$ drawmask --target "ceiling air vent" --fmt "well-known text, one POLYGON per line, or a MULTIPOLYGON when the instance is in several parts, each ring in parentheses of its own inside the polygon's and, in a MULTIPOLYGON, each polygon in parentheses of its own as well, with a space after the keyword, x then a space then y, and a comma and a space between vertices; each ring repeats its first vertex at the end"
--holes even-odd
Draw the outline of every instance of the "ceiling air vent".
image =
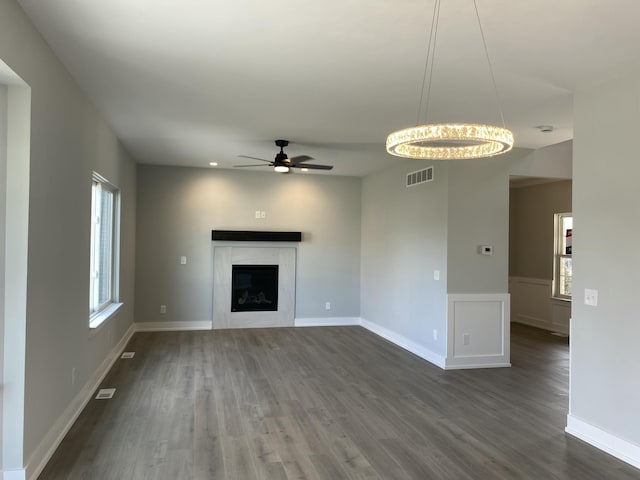
POLYGON ((407 176, 406 187, 410 187, 416 185, 428 182, 433 181, 433 166, 424 169, 419 171, 408 173, 407 176))

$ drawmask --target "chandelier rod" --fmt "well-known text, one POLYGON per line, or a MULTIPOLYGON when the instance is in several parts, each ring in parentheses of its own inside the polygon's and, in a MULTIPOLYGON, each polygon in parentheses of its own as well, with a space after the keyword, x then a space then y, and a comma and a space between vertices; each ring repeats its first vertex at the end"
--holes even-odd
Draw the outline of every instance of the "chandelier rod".
POLYGON ((435 0, 429 36, 427 54, 426 56, 419 105, 417 114, 416 125, 420 125, 420 119, 422 112, 422 108, 425 89, 425 85, 427 81, 427 71, 429 70, 429 77, 427 94, 426 98, 425 115, 425 122, 427 119, 433 72, 437 32, 439 22, 440 0, 435 0), (429 68, 429 61, 431 58, 431 67, 429 68), (433 43, 433 50, 432 47, 432 41, 433 43))
POLYGON ((481 22, 479 12, 477 5, 476 0, 473 0, 474 7, 482 40, 483 45, 486 58, 488 65, 493 87, 503 128, 506 128, 505 123, 502 107, 501 100, 498 91, 494 73, 488 50, 485 36, 483 28, 481 22))

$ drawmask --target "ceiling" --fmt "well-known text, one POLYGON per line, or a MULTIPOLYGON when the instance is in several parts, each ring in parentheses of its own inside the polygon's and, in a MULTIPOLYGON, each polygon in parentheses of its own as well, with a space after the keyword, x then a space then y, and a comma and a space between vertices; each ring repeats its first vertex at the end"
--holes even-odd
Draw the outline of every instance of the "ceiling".
MULTIPOLYGON (((445 0, 442 4, 428 114, 417 115, 434 0, 327 0, 312 2, 296 0, 46 0, 17 0, 138 163, 205 167, 214 160, 221 169, 254 162, 237 156, 241 154, 272 159, 277 151, 273 139, 290 139, 289 156, 308 154, 318 163, 336 165, 330 175, 363 175, 403 160, 386 154, 384 143, 389 132, 418 123, 456 121, 502 124, 471 0, 445 0)), ((514 132, 517 148, 537 148, 572 139, 572 93, 640 63, 640 2, 636 0, 477 0, 506 124, 514 132), (535 126, 552 125, 555 131, 543 134, 535 126)))

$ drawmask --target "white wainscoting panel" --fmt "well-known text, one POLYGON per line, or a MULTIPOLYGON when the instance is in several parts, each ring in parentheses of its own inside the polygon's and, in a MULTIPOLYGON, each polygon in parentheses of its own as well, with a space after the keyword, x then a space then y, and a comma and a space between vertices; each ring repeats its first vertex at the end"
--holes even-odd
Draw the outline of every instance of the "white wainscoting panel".
POLYGON ((460 369, 506 367, 510 367, 510 299, 509 294, 449 294, 448 298, 447 313, 447 351, 445 369, 460 369))
POLYGON ((548 330, 552 330, 551 308, 551 280, 520 277, 510 277, 509 282, 509 289, 511 297, 511 321, 528 325, 548 330))
POLYGON ((552 280, 520 277, 509 277, 509 290, 511 297, 511 321, 559 333, 569 334, 569 320, 571 316, 571 302, 552 298, 552 280))
POLYGON ((569 335, 569 330, 572 306, 571 301, 560 300, 556 299, 551 299, 551 309, 552 313, 551 317, 552 323, 552 331, 569 335))

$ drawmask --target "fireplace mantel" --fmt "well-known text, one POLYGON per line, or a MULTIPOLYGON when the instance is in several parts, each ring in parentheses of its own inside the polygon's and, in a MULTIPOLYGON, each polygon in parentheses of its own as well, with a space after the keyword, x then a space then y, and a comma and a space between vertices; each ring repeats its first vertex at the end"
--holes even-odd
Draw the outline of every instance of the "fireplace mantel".
POLYGON ((239 230, 212 230, 212 241, 228 241, 251 242, 302 242, 302 233, 293 231, 261 231, 239 230))

